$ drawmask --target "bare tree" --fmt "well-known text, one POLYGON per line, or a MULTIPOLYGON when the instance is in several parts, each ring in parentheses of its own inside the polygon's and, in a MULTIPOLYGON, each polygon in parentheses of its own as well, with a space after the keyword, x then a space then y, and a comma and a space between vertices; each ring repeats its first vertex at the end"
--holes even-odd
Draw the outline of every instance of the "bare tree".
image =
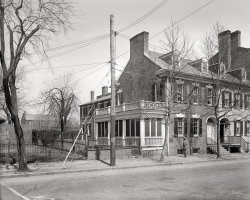
POLYGON ((59 125, 60 125, 61 135, 62 147, 63 145, 63 132, 64 132, 68 122, 70 120, 69 116, 73 111, 77 110, 78 106, 78 100, 75 94, 73 89, 70 85, 69 83, 69 79, 66 78, 64 84, 57 87, 54 87, 45 91, 42 95, 44 99, 42 102, 45 107, 45 108, 49 114, 53 115, 57 120, 59 125))
POLYGON ((25 149, 25 143, 18 113, 16 80, 16 74, 19 63, 22 58, 34 49, 41 49, 43 50, 49 36, 59 31, 68 27, 69 23, 68 19, 71 9, 71 4, 66 0, 22 0, 18 1, 12 0, 0 0, 0 36, 1 46, 0 59, 3 72, 3 88, 5 96, 6 104, 11 115, 11 119, 14 124, 17 144, 19 167, 20 172, 29 170, 27 164, 25 149), (7 57, 9 55, 9 63, 7 57))
POLYGON ((226 27, 219 22, 216 22, 213 26, 211 30, 205 33, 203 37, 201 38, 200 49, 202 56, 208 61, 217 53, 219 49, 218 42, 218 34, 226 30, 226 27))
POLYGON ((161 42, 164 49, 166 49, 166 52, 170 52, 171 57, 170 62, 166 62, 171 65, 170 66, 168 77, 165 83, 164 81, 165 86, 164 92, 159 91, 164 94, 165 108, 165 114, 164 118, 165 128, 165 135, 163 147, 160 159, 160 162, 164 162, 164 154, 169 155, 169 127, 171 123, 173 123, 172 119, 172 115, 177 113, 175 108, 177 104, 181 104, 184 102, 188 102, 182 107, 181 111, 186 111, 189 107, 188 100, 189 94, 181 100, 177 102, 177 96, 174 84, 176 78, 176 74, 182 70, 182 63, 185 63, 187 58, 191 57, 192 55, 193 44, 190 40, 187 34, 184 33, 182 28, 178 25, 171 19, 170 27, 165 33, 165 40, 161 42))

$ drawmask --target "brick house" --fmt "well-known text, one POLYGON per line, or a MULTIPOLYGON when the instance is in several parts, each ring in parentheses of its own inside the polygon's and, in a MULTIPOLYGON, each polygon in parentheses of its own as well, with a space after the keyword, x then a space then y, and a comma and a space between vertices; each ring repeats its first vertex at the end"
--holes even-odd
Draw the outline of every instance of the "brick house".
MULTIPOLYGON (((169 81, 172 70, 173 62, 173 51, 166 54, 150 51, 148 47, 148 39, 149 35, 147 32, 143 32, 130 39, 130 58, 118 81, 119 87, 117 94, 116 119, 116 144, 123 146, 139 146, 142 153, 151 150, 161 150, 163 145, 165 132, 164 117, 166 113, 166 103, 173 105, 170 124, 168 128, 169 134, 169 151, 171 156, 183 152, 183 139, 186 138, 187 142, 188 153, 207 153, 208 149, 212 150, 216 142, 216 127, 213 106, 215 105, 214 80, 221 80, 223 75, 223 89, 220 94, 218 100, 219 106, 218 111, 227 113, 221 118, 219 126, 221 142, 227 149, 244 148, 245 150, 249 148, 250 136, 250 65, 248 61, 250 58, 250 49, 240 47, 240 31, 234 32, 226 31, 219 34, 219 52, 210 60, 209 65, 201 59, 193 61, 185 59, 177 61, 178 70, 175 73, 174 80, 169 81), (168 91, 173 91, 172 99, 167 98, 168 91), (232 109, 225 110, 232 105, 232 109)), ((87 109, 94 105, 92 110, 95 115, 87 120, 91 137, 95 139, 97 144, 105 144, 109 145, 110 135, 110 93, 104 93, 95 100, 92 95, 91 102, 80 106, 81 122, 88 116, 87 109)))
POLYGON ((59 126, 58 125, 57 122, 53 116, 45 114, 29 114, 25 112, 24 112, 21 119, 21 124, 24 125, 30 125, 32 130, 40 131, 41 130, 49 130, 59 126))

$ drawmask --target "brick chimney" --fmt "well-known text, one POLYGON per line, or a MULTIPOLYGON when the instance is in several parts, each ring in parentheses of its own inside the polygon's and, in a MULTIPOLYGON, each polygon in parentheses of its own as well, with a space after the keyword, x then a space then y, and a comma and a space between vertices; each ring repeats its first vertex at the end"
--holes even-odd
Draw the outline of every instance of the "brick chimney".
POLYGON ((91 90, 90 95, 90 100, 91 102, 94 101, 94 92, 95 91, 91 90))
POLYGON ((238 30, 232 33, 231 34, 231 51, 232 53, 231 52, 232 55, 230 56, 234 57, 237 53, 238 46, 239 48, 241 45, 241 32, 238 30))
POLYGON ((102 86, 102 95, 104 95, 108 94, 108 86, 102 86))
POLYGON ((148 51, 148 41, 149 33, 147 32, 142 32, 136 35, 132 38, 130 40, 130 59, 138 59, 138 57, 140 57, 144 55, 144 53, 148 51))
POLYGON ((227 31, 222 32, 218 34, 219 52, 219 62, 225 64, 226 71, 230 69, 231 69, 231 33, 228 29, 227 31))

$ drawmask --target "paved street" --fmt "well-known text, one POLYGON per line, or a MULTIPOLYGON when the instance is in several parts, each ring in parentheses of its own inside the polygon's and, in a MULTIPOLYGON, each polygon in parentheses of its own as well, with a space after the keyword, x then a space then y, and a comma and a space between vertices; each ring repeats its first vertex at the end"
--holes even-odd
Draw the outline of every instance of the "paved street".
MULTIPOLYGON (((26 177, 4 179, 0 180, 9 187, 13 188, 17 192, 31 199, 46 199, 67 200, 72 199, 76 200, 89 199, 181 199, 185 200, 204 199, 216 199, 220 200, 227 199, 238 200, 245 199, 250 199, 250 160, 238 160, 236 161, 229 161, 207 162, 192 164, 152 167, 131 169, 127 169, 93 172, 75 173, 26 177)), ((15 199, 8 196, 13 196, 13 192, 6 192, 6 188, 2 187, 2 199, 15 199)))

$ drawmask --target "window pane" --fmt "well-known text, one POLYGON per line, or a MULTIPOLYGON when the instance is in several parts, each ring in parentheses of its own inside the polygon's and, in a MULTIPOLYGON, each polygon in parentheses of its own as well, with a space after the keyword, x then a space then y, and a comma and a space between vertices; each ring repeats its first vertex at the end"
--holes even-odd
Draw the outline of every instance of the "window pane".
POLYGON ((98 137, 101 137, 101 123, 99 121, 98 126, 98 137))
POLYGON ((122 137, 123 133, 123 121, 121 120, 119 120, 119 137, 122 137))
POLYGON ((108 137, 108 122, 104 122, 105 124, 105 137, 108 137))
POLYGON ((138 136, 139 138, 140 134, 140 120, 138 118, 136 121, 136 136, 138 136))
POLYGON ((135 135, 135 121, 133 118, 131 121, 131 137, 134 137, 135 135))
POLYGON ((158 119, 157 122, 157 136, 160 136, 158 137, 162 136, 162 124, 161 119, 158 119))
POLYGON ((148 137, 150 136, 149 125, 149 119, 145 119, 145 136, 148 137))
POLYGON ((115 137, 118 137, 118 121, 116 119, 115 124, 115 137))
POLYGON ((151 121, 151 137, 157 136, 156 135, 156 125, 155 124, 156 122, 153 118, 151 121))
POLYGON ((130 137, 130 120, 126 120, 126 137, 130 137))

